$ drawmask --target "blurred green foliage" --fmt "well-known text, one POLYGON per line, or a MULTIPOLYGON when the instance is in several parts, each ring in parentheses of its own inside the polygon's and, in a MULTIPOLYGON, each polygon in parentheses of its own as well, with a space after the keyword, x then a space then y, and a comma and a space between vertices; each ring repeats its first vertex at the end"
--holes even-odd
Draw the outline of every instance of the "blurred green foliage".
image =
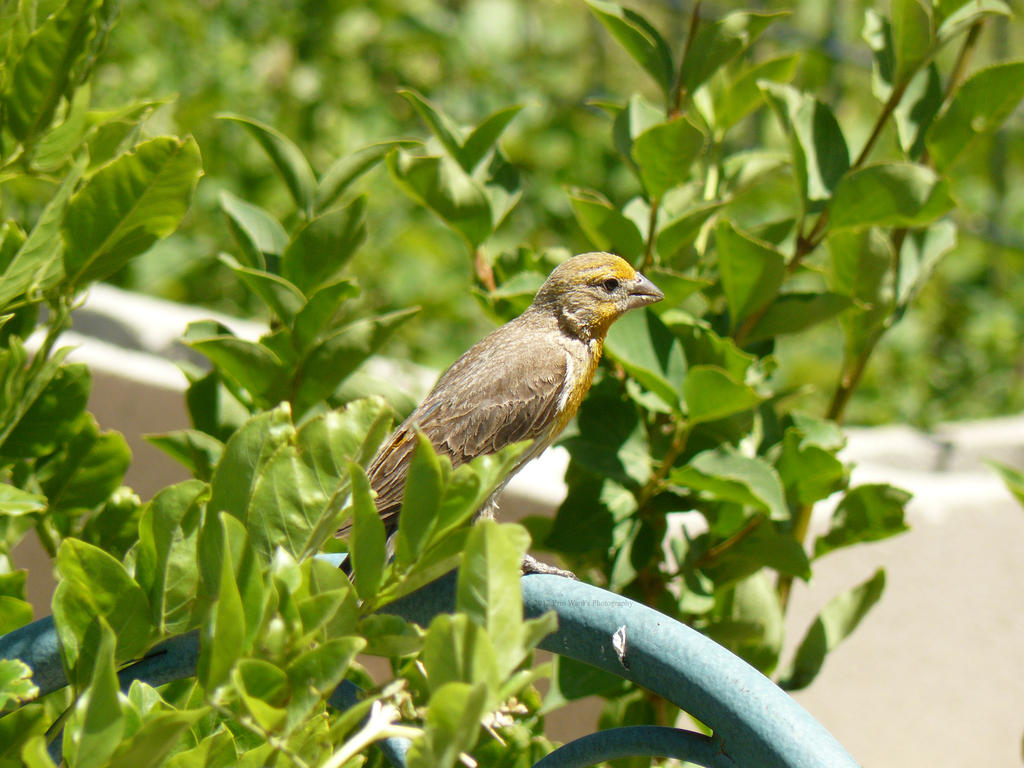
MULTIPOLYGON (((524 203, 516 208, 492 243, 492 250, 523 245, 585 250, 589 244, 573 218, 564 185, 599 189, 617 204, 638 193, 637 182, 618 159, 599 103, 639 89, 650 98, 656 88, 581 3, 511 0, 270 3, 227 0, 201 3, 126 4, 97 73, 94 100, 115 106, 142 95, 176 98, 153 118, 181 133, 194 133, 204 150, 206 178, 183 229, 118 276, 122 283, 144 291, 247 313, 259 311, 212 255, 231 248, 217 211, 218 194, 226 189, 283 216, 290 208, 285 191, 275 183, 265 155, 234 126, 210 118, 220 111, 239 112, 269 123, 296 141, 319 171, 344 153, 388 137, 420 137, 423 133, 412 106, 398 94, 399 87, 415 88, 463 123, 512 104, 526 105, 504 136, 503 149, 525 179, 524 203)), ((877 423, 896 419, 926 425, 939 420, 1013 412, 1024 406, 1021 386, 1024 285, 1024 197, 1012 194, 1024 178, 1024 124, 1015 116, 1001 132, 976 140, 951 173, 960 235, 955 257, 944 260, 907 319, 883 342, 848 412, 849 421, 877 423)), ((355 264, 374 309, 424 306, 419 320, 399 330, 389 352, 437 367, 444 367, 490 326, 470 297, 459 241, 428 213, 401 196, 385 172, 369 177, 368 242, 355 264)), ((836 105, 837 117, 854 147, 864 141, 875 113, 869 61, 861 36, 866 2, 829 4, 770 0, 758 4, 763 12, 793 10, 785 24, 769 27, 758 45, 758 62, 800 52, 792 83, 836 105)), ((789 355, 781 373, 788 382, 818 385, 807 406, 815 409, 827 397, 830 372, 840 360, 839 327, 830 323, 789 355)), ((1024 49, 1024 28, 1008 19, 994 17, 981 34, 971 66, 980 67, 1024 49)), ((684 38, 689 10, 673 2, 639 2, 633 5, 671 41, 684 38)), ((742 142, 782 144, 773 116, 764 111, 738 128, 742 142)), ((745 205, 771 213, 774 191, 766 186, 749 194, 745 205)), ((706 1, 701 15, 718 19, 737 4, 706 1)), ((950 45, 940 55, 940 67, 948 70, 957 51, 950 45)), ((886 128, 883 147, 896 142, 895 130, 886 128)))
MULTIPOLYGON (((903 533, 909 493, 887 485, 851 485, 840 422, 845 418, 929 420, 1018 407, 1019 202, 1010 195, 1021 164, 1012 114, 1024 95, 1024 64, 1007 56, 1019 31, 1001 0, 898 0, 882 5, 797 3, 792 15, 768 3, 741 12, 718 2, 680 6, 485 2, 446 5, 124 7, 111 0, 14 3, 0 26, 0 187, 4 209, 0 257, 0 632, 29 621, 23 574, 10 570, 10 549, 34 530, 62 575, 52 606, 71 689, 38 701, 24 663, 0 665, 0 705, 29 703, 0 721, 0 764, 48 765, 43 730, 60 731, 70 765, 157 764, 174 748, 173 765, 353 762, 370 741, 393 733, 414 736, 410 765, 451 766, 468 749, 520 766, 552 746, 542 736, 544 712, 591 692, 605 697, 602 726, 675 721, 676 711, 651 695, 558 660, 546 702, 532 689, 531 650, 554 625, 550 616, 523 622, 517 579, 531 537, 583 576, 699 629, 791 689, 805 687, 884 593, 884 570, 836 595, 810 624, 793 658, 781 658, 789 589, 831 551, 903 533), (553 519, 467 525, 524 445, 455 469, 422 442, 410 471, 392 560, 364 473, 394 414, 359 366, 381 351, 443 365, 492 322, 518 314, 555 262, 591 247, 618 251, 662 286, 667 300, 616 323, 596 382, 567 435, 569 494, 553 519), (144 502, 120 484, 131 457, 123 436, 102 432, 86 408, 92 377, 55 345, 81 292, 103 278, 264 317, 267 333, 243 340, 213 320, 191 324, 184 338, 213 368, 189 373, 190 428, 152 438, 195 476, 144 502), (120 697, 114 668, 169 635, 202 629, 197 679, 157 691, 139 684, 120 697), (425 629, 374 611, 460 564, 456 615, 438 617, 425 629), (329 713, 324 699, 344 674, 361 681, 370 697, 347 714, 329 713), (359 650, 391 657, 395 683, 378 688, 351 660, 359 650), (837 501, 828 532, 809 541, 811 511, 827 497, 837 501), (309 555, 350 549, 353 579, 309 555), (492 720, 515 746, 484 737, 480 720, 492 720), (413 302, 428 309, 411 324, 413 302)), ((1000 470, 1016 493, 1020 473, 1000 470)))

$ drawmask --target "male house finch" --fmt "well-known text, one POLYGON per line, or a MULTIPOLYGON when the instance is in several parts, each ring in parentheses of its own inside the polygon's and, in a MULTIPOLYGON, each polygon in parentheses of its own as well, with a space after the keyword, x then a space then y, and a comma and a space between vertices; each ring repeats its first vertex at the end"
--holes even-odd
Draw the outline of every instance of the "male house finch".
MULTIPOLYGON (((664 293, 617 255, 598 252, 574 256, 555 268, 537 293, 531 305, 521 315, 489 334, 460 357, 441 377, 417 409, 399 426, 377 454, 367 472, 376 497, 376 505, 390 535, 397 527, 403 490, 414 446, 416 428, 423 432, 438 453, 449 456, 454 467, 519 441, 533 440, 508 477, 481 508, 479 514, 493 514, 498 494, 514 473, 549 446, 572 418, 590 386, 603 349, 604 340, 611 323, 627 311, 662 300, 664 293)), ((528 558, 523 570, 560 572, 528 558)))

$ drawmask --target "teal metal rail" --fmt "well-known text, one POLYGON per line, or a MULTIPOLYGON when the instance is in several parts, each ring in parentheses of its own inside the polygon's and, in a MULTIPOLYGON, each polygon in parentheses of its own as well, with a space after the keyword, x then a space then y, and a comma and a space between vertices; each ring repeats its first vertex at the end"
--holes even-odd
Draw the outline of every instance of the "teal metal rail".
MULTIPOLYGON (((648 726, 613 729, 592 734, 560 747, 537 763, 533 768, 580 768, 615 758, 633 756, 674 757, 708 768, 855 768, 858 764, 816 720, 765 676, 728 651, 696 631, 638 603, 593 586, 551 575, 527 575, 522 578, 524 613, 531 618, 553 610, 559 617, 559 629, 540 644, 543 649, 585 662, 632 681, 674 703, 713 730, 711 736, 680 729, 648 726)), ((34 681, 43 696, 66 685, 52 619, 43 619, 0 637, 0 658, 20 658, 34 670, 34 681)), ((152 649, 145 658, 120 670, 119 676, 125 688, 136 678, 155 686, 195 674, 199 636, 194 632, 168 640, 152 649)), ((455 574, 451 574, 384 609, 425 626, 435 614, 454 610, 455 574)), ((343 709, 357 701, 358 689, 346 681, 331 695, 330 705, 343 709)), ((380 745, 392 765, 403 766, 408 742, 393 738, 380 745)))

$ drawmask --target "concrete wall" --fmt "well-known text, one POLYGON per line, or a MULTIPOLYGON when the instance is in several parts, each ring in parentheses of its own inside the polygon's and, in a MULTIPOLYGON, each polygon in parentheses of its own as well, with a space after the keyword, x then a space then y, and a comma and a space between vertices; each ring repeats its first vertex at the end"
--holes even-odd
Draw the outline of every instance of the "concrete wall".
MULTIPOLYGON (((929 437, 902 427, 851 431, 845 458, 858 463, 853 482, 891 482, 916 494, 908 515, 913 531, 890 540, 833 553, 816 564, 814 582, 794 588, 789 621, 792 648, 816 613, 834 594, 867 578, 880 565, 888 570, 886 594, 858 630, 829 659, 813 686, 795 697, 834 734, 862 764, 876 768, 903 768, 977 765, 1020 766, 1024 710, 1024 513, 981 459, 994 458, 1024 468, 1024 417, 946 426, 929 437)), ((131 295, 99 285, 76 318, 76 336, 65 341, 81 345, 71 357, 89 363, 95 376, 90 407, 102 427, 124 432, 135 458, 126 480, 143 498, 186 475, 177 464, 143 441, 142 435, 188 426, 183 399, 184 377, 170 361, 186 355, 175 342, 189 320, 209 317, 209 313, 131 295)), ((567 456, 555 449, 526 469, 510 485, 501 508, 506 519, 555 509, 565 490, 561 480, 567 456)), ((46 615, 54 582, 37 546, 30 542, 18 551, 19 562, 30 569, 29 590, 38 615, 46 615)), ((592 731, 598 702, 584 701, 571 711, 556 713, 549 721, 549 735, 560 740, 592 731)), ((257 335, 260 327, 220 317, 247 338, 257 335)), ((816 511, 815 528, 825 530, 831 511, 826 503, 816 511)), ((420 377, 419 387, 429 386, 430 375, 420 377)))

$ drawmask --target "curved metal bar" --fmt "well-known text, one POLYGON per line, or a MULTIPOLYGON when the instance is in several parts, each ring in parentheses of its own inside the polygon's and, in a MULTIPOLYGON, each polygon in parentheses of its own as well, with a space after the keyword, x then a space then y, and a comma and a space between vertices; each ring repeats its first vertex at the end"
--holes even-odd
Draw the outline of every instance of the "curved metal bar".
POLYGON ((730 758, 738 764, 768 768, 855 768, 857 763, 823 726, 765 676, 721 646, 691 628, 641 604, 584 583, 547 575, 528 575, 522 581, 525 613, 531 617, 553 609, 559 616, 559 630, 540 643, 544 649, 591 664, 628 679, 669 700, 711 728, 730 758))
POLYGON ((68 683, 62 663, 58 640, 52 616, 48 616, 0 636, 0 659, 20 659, 33 670, 32 680, 40 691, 39 695, 44 696, 63 687, 68 683))
MULTIPOLYGON (((376 745, 390 764, 396 768, 405 768, 406 762, 406 754, 411 745, 411 741, 405 738, 392 737, 376 742, 376 745)), ((359 687, 347 680, 337 686, 328 699, 328 703, 336 709, 343 711, 358 703, 360 691, 359 687)))
MULTIPOLYGON (((857 763, 820 724, 772 682, 731 653, 694 630, 636 602, 592 586, 556 576, 533 574, 522 579, 524 613, 532 618, 553 609, 559 616, 559 629, 541 642, 540 647, 593 665, 630 680, 666 698, 712 728, 722 752, 738 764, 774 768, 855 768, 857 763)), ((0 637, 0 658, 20 658, 34 670, 33 678, 42 696, 67 684, 52 619, 48 617, 0 637)), ((157 685, 194 674, 197 655, 197 634, 191 633, 161 643, 145 658, 121 671, 123 686, 133 679, 142 679, 157 685)), ((426 626, 436 613, 453 611, 456 579, 453 572, 384 609, 426 626)), ((394 745, 395 765, 403 765, 404 745, 394 745)), ((353 695, 350 691, 335 692, 342 697, 353 695)))
POLYGON ((736 764, 721 751, 721 746, 715 739, 695 732, 663 726, 628 726, 600 731, 580 738, 566 744, 552 752, 534 764, 533 768, 586 768, 612 759, 635 757, 651 757, 674 758, 708 768, 736 768, 736 764))
MULTIPOLYGON (((584 583, 552 575, 532 574, 522 577, 524 613, 531 618, 553 610, 559 615, 559 629, 540 643, 540 648, 582 661, 629 680, 669 700, 711 728, 728 756, 738 764, 771 768, 857 768, 857 763, 830 733, 773 682, 738 657, 695 630, 635 601, 584 583)), ((455 575, 450 574, 383 609, 419 623, 428 623, 433 614, 454 609, 455 575)))
MULTIPOLYGON (((33 670, 33 680, 39 689, 41 697, 65 687, 68 683, 62 663, 52 615, 0 636, 0 658, 19 658, 33 670)), ((169 682, 194 676, 199 652, 199 637, 197 629, 188 633, 171 638, 156 645, 142 658, 120 669, 117 674, 123 691, 127 691, 135 679, 156 687, 169 682)), ((389 738, 377 743, 388 762, 397 768, 405 767, 405 755, 411 744, 407 739, 389 738)), ((328 699, 329 704, 339 710, 347 709, 358 702, 359 688, 345 679, 332 693, 328 699)), ((59 754, 59 739, 49 745, 59 754)))

